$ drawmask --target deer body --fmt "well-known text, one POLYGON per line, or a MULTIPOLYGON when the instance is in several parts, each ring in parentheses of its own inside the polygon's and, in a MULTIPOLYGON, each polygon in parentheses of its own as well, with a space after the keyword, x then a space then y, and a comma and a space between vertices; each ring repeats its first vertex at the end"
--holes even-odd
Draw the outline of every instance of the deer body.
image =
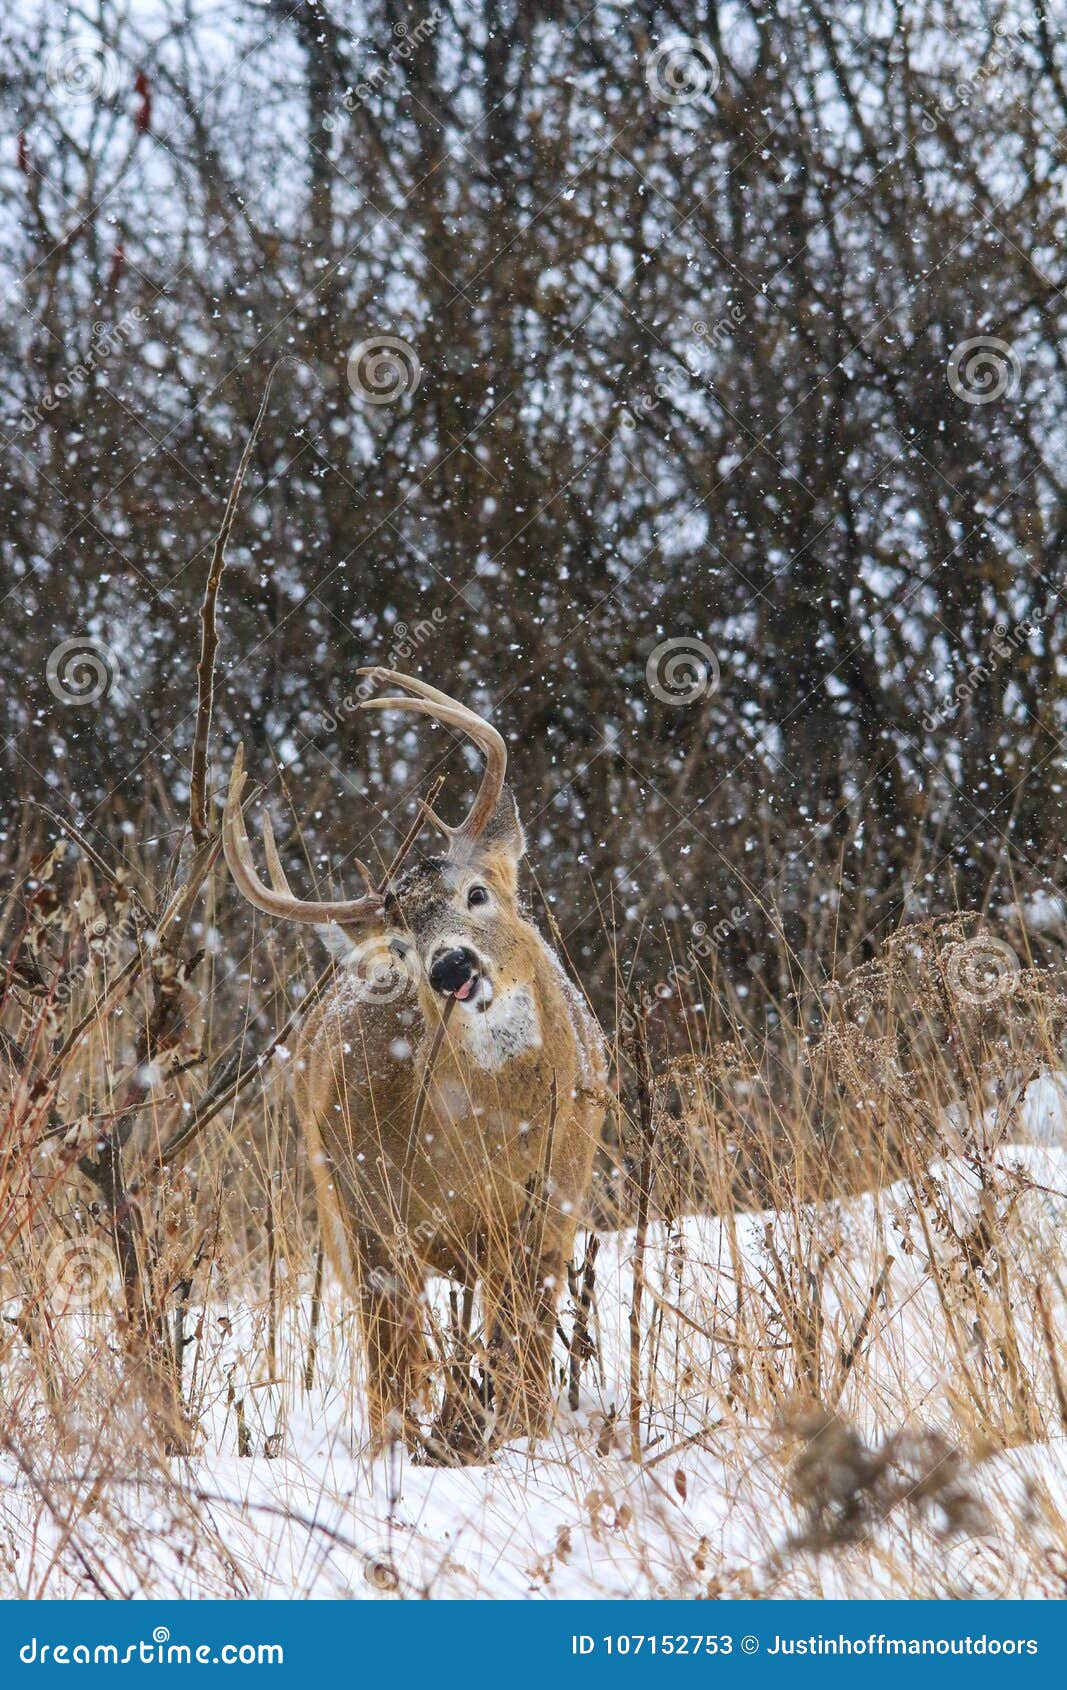
POLYGON ((348 905, 301 904, 291 896, 266 827, 273 893, 255 880, 239 808, 240 765, 235 770, 224 833, 229 861, 245 894, 278 915, 308 909, 364 934, 333 992, 306 1020, 294 1056, 294 1096, 310 1152, 327 1248, 358 1303, 365 1347, 372 1428, 378 1441, 401 1435, 418 1444, 417 1416, 432 1372, 421 1303, 427 1274, 445 1274, 482 1293, 481 1352, 491 1380, 497 1429, 536 1435, 546 1423, 555 1312, 587 1196, 603 1115, 605 1064, 600 1032, 555 955, 517 905, 517 873, 525 845, 513 799, 503 784, 504 744, 488 725, 422 682, 375 670, 419 696, 366 702, 420 710, 465 729, 488 754, 483 788, 464 826, 450 830, 447 855, 422 859, 386 887, 348 905))

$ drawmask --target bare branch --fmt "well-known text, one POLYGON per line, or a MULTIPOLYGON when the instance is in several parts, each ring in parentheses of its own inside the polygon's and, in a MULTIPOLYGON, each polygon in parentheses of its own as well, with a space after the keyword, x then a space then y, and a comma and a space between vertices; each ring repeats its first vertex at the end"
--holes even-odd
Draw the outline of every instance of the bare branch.
POLYGON ((216 604, 225 564, 225 552, 235 519, 238 501, 250 460, 263 423, 274 377, 283 359, 278 359, 268 372, 259 409, 251 430, 232 484, 222 523, 215 542, 200 613, 202 628, 201 651, 197 671, 198 698, 190 780, 190 826, 194 842, 201 846, 210 835, 207 808, 207 761, 213 706, 215 663, 218 646, 216 604))

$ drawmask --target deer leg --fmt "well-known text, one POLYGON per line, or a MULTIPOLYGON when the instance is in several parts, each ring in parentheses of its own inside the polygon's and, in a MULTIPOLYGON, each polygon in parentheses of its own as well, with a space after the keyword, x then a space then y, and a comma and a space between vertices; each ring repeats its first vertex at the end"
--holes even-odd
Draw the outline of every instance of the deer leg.
POLYGON ((525 1436, 534 1440, 546 1432, 555 1396, 551 1384, 551 1360, 556 1324, 556 1307, 565 1279, 564 1253, 559 1240, 546 1236, 535 1250, 525 1227, 512 1236, 502 1260, 495 1260, 493 1251, 487 1264, 484 1288, 487 1342, 498 1438, 525 1436))
POLYGON ((477 1264, 473 1260, 468 1266, 468 1271, 450 1291, 452 1316, 450 1361, 444 1371, 443 1394, 439 1411, 426 1441, 426 1459, 445 1465, 464 1465, 485 1460, 488 1448, 488 1429, 491 1419, 485 1397, 486 1382, 483 1374, 480 1384, 473 1376, 474 1354, 472 1339, 473 1306, 477 1264))
POLYGON ((432 1365, 423 1324, 421 1275, 382 1239, 360 1239, 357 1268, 360 1322, 367 1364, 367 1387, 372 1441, 377 1450, 401 1440, 413 1449, 421 1447, 418 1412, 425 1403, 432 1365))

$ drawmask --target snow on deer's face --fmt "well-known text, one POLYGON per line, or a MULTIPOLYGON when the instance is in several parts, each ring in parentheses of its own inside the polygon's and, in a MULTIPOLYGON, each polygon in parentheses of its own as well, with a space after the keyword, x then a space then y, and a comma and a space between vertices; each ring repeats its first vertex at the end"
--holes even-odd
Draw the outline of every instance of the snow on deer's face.
POLYGON ((408 964, 415 964, 433 992, 443 999, 451 998, 469 1014, 486 1013, 497 994, 513 984, 524 924, 516 903, 517 867, 525 845, 513 798, 505 789, 482 839, 472 849, 459 844, 444 857, 428 857, 409 868, 386 894, 383 910, 391 950, 408 964))

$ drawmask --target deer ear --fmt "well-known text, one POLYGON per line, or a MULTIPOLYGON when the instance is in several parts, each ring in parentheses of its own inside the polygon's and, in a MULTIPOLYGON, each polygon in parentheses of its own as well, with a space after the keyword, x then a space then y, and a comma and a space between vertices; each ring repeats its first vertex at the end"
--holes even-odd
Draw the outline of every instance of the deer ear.
POLYGON ((513 892, 517 883, 517 867, 526 850, 526 840, 514 795, 506 784, 502 791, 495 810, 479 843, 480 852, 488 870, 495 870, 506 882, 513 892))

